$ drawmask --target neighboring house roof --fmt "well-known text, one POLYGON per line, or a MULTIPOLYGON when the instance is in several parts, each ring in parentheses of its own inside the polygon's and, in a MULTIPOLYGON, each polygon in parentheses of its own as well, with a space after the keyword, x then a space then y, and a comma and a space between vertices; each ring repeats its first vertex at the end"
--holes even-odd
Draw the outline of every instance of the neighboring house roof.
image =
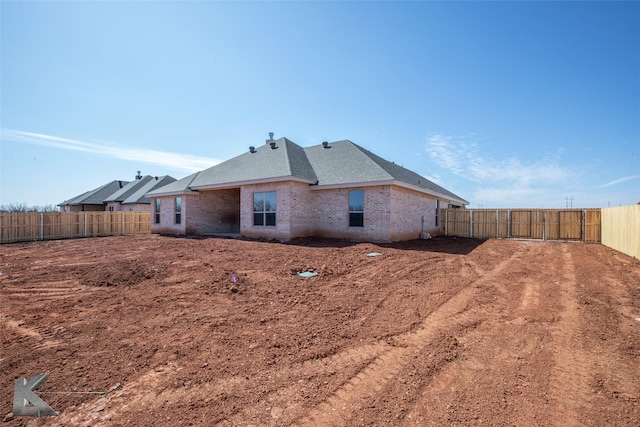
POLYGON ((128 181, 124 181, 114 180, 102 186, 84 193, 80 195, 62 202, 57 206, 78 205, 103 205, 105 199, 128 184, 128 181))
POLYGON ((461 204, 468 204, 467 201, 418 174, 384 159, 347 140, 303 148, 285 138, 280 138, 257 148, 252 152, 247 152, 224 162, 148 193, 148 196, 174 195, 192 191, 236 186, 246 184, 277 181, 291 179, 316 185, 318 189, 329 187, 345 187, 392 184, 402 185, 437 196, 441 196, 461 204), (275 143, 275 149, 271 148, 270 143, 275 143))
POLYGON ((104 203, 115 202, 126 204, 150 203, 150 199, 146 197, 146 194, 154 189, 171 183, 176 179, 170 176, 154 177, 147 175, 145 176, 130 182, 123 187, 104 199, 104 203))
POLYGON ((135 180, 128 183, 120 189, 115 192, 104 199, 104 203, 115 202, 122 202, 126 199, 138 189, 145 184, 150 180, 154 178, 148 175, 135 180))
POLYGON ((176 181, 176 179, 168 175, 164 176, 154 177, 141 186, 133 193, 128 197, 120 203, 125 204, 150 203, 151 201, 146 195, 149 191, 153 191, 154 189, 162 187, 176 181))

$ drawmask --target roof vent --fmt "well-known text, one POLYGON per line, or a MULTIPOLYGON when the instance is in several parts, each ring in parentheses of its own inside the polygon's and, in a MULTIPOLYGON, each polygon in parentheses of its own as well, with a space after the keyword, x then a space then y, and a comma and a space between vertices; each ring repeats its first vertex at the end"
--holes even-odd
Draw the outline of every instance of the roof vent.
POLYGON ((158 176, 155 176, 155 180, 158 180, 158 176))
POLYGON ((250 153, 256 153, 255 147, 254 146, 250 146, 249 149, 250 153))
POLYGON ((137 171, 137 175, 135 177, 136 180, 138 180, 142 179, 141 171, 137 171))
POLYGON ((272 140, 273 140, 274 134, 273 132, 269 132, 269 139, 272 140))
POLYGON ((330 144, 326 141, 325 140, 322 144, 324 149, 328 149, 332 147, 328 145, 330 144))
POLYGON ((276 142, 274 141, 269 143, 271 144, 270 145, 271 149, 277 149, 278 147, 276 146, 276 142))

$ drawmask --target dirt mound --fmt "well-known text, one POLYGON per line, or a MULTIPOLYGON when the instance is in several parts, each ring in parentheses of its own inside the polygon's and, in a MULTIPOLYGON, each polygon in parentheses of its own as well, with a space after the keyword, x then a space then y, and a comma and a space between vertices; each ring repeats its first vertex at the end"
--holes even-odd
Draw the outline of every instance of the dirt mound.
POLYGON ((77 272, 75 274, 89 286, 130 286, 135 285, 146 280, 161 280, 165 274, 164 269, 153 265, 146 265, 134 260, 120 260, 115 263, 109 261, 104 263, 97 268, 93 266, 85 269, 87 271, 77 272))

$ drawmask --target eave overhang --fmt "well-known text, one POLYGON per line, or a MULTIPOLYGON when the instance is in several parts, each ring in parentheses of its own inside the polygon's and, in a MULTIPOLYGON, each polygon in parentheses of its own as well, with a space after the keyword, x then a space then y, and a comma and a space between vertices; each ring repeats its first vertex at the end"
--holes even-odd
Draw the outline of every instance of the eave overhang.
POLYGON ((456 198, 431 190, 427 189, 401 181, 395 180, 382 180, 378 181, 373 181, 359 182, 345 183, 326 185, 316 185, 310 188, 316 191, 323 190, 353 188, 360 187, 358 188, 378 186, 393 185, 415 191, 443 200, 450 202, 453 204, 466 205, 470 202, 464 201, 466 200, 456 198))
POLYGON ((190 189, 195 191, 234 188, 238 188, 242 186, 264 184, 280 182, 291 181, 309 184, 314 184, 316 181, 306 179, 292 176, 281 176, 271 178, 240 181, 225 183, 214 184, 195 186, 191 186, 190 189))

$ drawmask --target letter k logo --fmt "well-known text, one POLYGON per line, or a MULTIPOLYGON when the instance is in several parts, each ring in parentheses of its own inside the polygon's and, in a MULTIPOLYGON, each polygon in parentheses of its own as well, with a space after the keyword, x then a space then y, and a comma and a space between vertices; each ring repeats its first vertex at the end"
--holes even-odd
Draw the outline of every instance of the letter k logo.
POLYGON ((46 381, 48 376, 44 373, 33 377, 28 381, 24 378, 15 379, 13 413, 14 416, 35 416, 39 418, 42 416, 58 416, 60 415, 38 396, 33 391, 46 381))

